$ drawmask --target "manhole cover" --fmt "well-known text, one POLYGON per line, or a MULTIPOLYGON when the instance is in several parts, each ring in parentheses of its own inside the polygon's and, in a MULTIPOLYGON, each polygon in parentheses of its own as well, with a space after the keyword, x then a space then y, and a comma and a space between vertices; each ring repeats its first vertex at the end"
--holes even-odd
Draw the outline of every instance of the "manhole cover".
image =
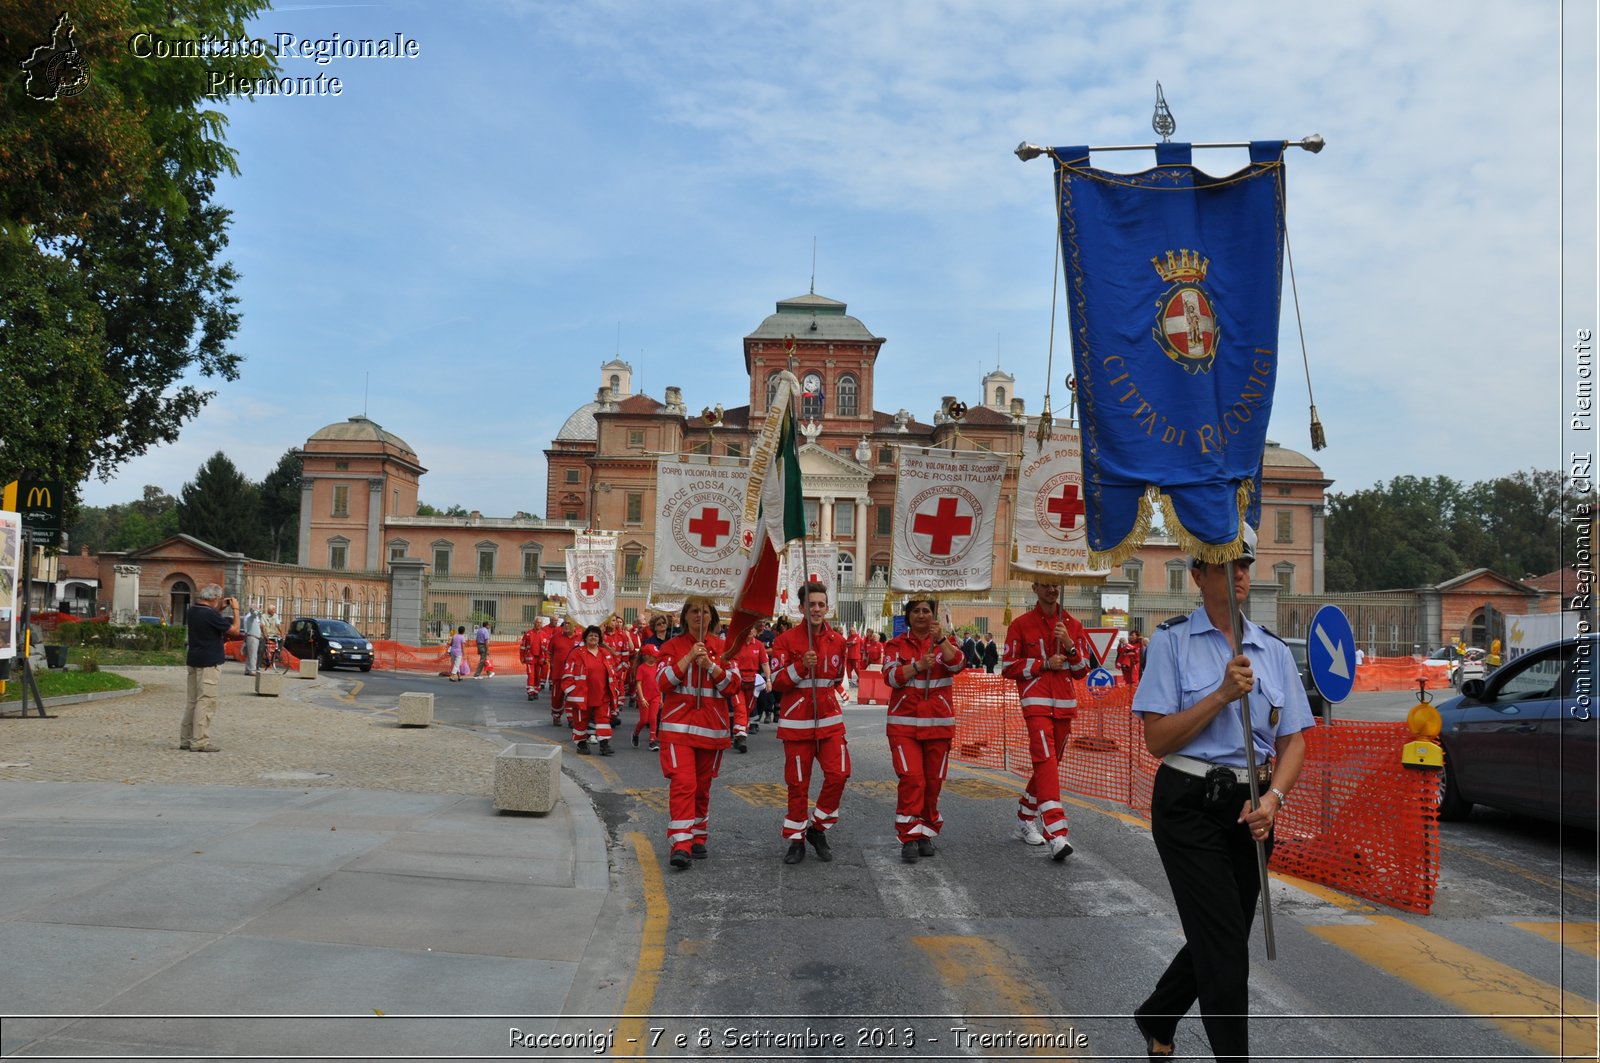
POLYGON ((333 777, 332 773, 324 772, 294 771, 275 772, 263 773, 259 777, 263 779, 278 781, 309 781, 325 779, 329 779, 333 777))

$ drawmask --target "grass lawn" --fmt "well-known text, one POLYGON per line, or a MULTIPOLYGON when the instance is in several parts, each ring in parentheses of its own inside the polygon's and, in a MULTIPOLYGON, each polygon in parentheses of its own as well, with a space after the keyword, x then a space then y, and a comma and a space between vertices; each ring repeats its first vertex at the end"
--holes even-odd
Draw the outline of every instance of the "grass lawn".
MULTIPOLYGON (((102 671, 90 672, 60 672, 41 669, 35 673, 42 698, 46 698, 106 691, 132 689, 138 685, 135 681, 124 676, 102 671)), ((0 702, 14 702, 21 699, 24 691, 20 668, 14 667, 11 680, 6 682, 4 695, 0 698, 0 702)))
POLYGON ((128 666, 181 666, 185 664, 186 648, 182 647, 164 650, 141 650, 107 647, 82 647, 74 646, 69 649, 68 664, 82 663, 85 658, 93 658, 101 667, 128 666))

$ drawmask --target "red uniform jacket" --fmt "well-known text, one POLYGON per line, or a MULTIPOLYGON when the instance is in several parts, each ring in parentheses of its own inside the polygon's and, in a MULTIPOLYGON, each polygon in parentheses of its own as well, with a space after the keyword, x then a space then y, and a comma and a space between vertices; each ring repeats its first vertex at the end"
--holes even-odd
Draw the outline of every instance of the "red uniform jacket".
POLYGON ((952 699, 953 676, 966 665, 958 645, 950 643, 936 651, 936 659, 929 673, 902 680, 906 664, 921 659, 931 648, 927 639, 918 639, 908 632, 889 642, 885 647, 884 676, 891 691, 887 720, 887 734, 891 737, 905 737, 919 740, 950 739, 954 736, 956 719, 952 699), (954 664, 945 664, 942 650, 953 644, 958 658, 954 664))
POLYGON ((845 638, 825 623, 814 638, 814 645, 808 645, 807 624, 803 622, 775 638, 772 648, 773 661, 772 688, 781 700, 777 735, 783 741, 810 741, 815 738, 830 738, 844 733, 844 719, 840 697, 845 665, 845 638), (814 649, 818 657, 815 676, 805 674, 802 662, 809 649, 814 649))
MULTIPOLYGON (((692 666, 686 670, 680 667, 681 661, 691 652, 696 640, 686 632, 668 641, 661 649, 658 682, 662 692, 662 702, 657 721, 656 736, 659 741, 712 749, 725 749, 731 745, 730 699, 734 705, 732 721, 742 733, 747 722, 740 697, 727 697, 739 690, 740 672, 731 662, 725 665, 721 682, 713 682, 710 669, 692 666)), ((724 645, 719 637, 708 635, 704 640, 707 651, 714 659, 720 655, 724 645)))
POLYGON ((1075 679, 1082 679, 1089 670, 1090 643, 1082 624, 1062 609, 1059 614, 1080 654, 1077 662, 1058 670, 1045 670, 1047 657, 1066 652, 1066 644, 1058 642, 1054 634, 1056 615, 1046 617, 1037 606, 1015 619, 1006 633, 1003 676, 1017 681, 1023 716, 1030 717, 1072 718, 1076 712, 1075 679))
POLYGON ((581 714, 587 709, 597 717, 610 712, 613 696, 612 673, 607 653, 603 647, 593 652, 581 645, 568 655, 561 682, 564 692, 564 706, 581 714))

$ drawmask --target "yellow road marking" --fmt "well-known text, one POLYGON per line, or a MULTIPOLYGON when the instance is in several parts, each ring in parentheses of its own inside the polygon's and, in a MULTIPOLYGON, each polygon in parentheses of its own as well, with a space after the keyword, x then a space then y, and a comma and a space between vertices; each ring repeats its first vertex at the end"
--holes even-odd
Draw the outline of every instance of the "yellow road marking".
POLYGON ((1473 859, 1492 867, 1515 874, 1527 880, 1572 898, 1588 903, 1594 903, 1600 896, 1596 892, 1571 882, 1553 878, 1530 871, 1520 864, 1482 852, 1474 848, 1448 842, 1440 842, 1443 851, 1473 859))
POLYGON ((654 788, 630 789, 626 791, 628 795, 638 800, 649 808, 657 812, 664 813, 669 812, 669 794, 666 787, 655 787, 654 788))
POLYGON ((355 704, 356 697, 364 687, 364 682, 357 680, 353 680, 354 686, 347 694, 340 695, 342 699, 355 704))
POLYGON ((1600 941, 1596 938, 1600 925, 1591 922, 1529 921, 1511 923, 1515 927, 1533 933, 1550 941, 1584 953, 1593 958, 1600 958, 1600 941))
POLYGON ((782 808, 787 806, 787 787, 783 784, 771 783, 730 784, 728 790, 754 807, 767 807, 782 808))
POLYGON ((1348 951, 1362 961, 1408 983, 1461 1012, 1484 1017, 1508 1035, 1540 1052, 1559 1057, 1585 1046, 1592 1053, 1598 1032, 1595 1002, 1532 977, 1516 969, 1392 916, 1374 915, 1357 924, 1308 927, 1313 934, 1348 951))
POLYGON ((613 1056, 642 1058, 647 1055, 649 1016, 663 967, 670 906, 666 898, 661 868, 653 849, 643 833, 631 831, 626 837, 635 850, 641 874, 645 914, 638 961, 624 1004, 613 1049, 613 1056))
MULTIPOLYGON (((914 937, 910 940, 927 954, 937 974, 953 994, 961 1012, 985 1016, 964 1023, 971 1035, 997 1037, 996 1046, 984 1048, 984 1055, 995 1058, 1013 1058, 1020 1055, 1072 1056, 1066 1049, 1076 1031, 1068 1022, 1051 1019, 1036 1006, 1044 991, 1014 974, 1019 965, 988 939, 971 936, 943 935, 914 937), (1008 1035, 1045 1042, 1030 1044, 1023 1040, 1008 1048, 1001 1040, 1008 1035)), ((947 1035, 941 1034, 941 1048, 947 1035)))

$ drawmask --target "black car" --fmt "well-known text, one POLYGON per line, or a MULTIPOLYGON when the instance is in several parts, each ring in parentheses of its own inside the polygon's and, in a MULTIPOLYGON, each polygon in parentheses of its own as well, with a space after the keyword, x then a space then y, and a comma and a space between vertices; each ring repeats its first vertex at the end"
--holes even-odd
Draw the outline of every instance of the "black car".
POLYGON ((1308 651, 1306 639, 1284 639, 1292 654, 1313 715, 1320 719, 1326 719, 1326 700, 1316 686, 1310 673, 1308 661, 1308 651))
POLYGON ((1463 819, 1476 803, 1593 829, 1597 828, 1596 713, 1600 708, 1594 684, 1600 637, 1589 634, 1539 647, 1504 665, 1485 678, 1465 681, 1461 695, 1440 706, 1445 766, 1439 801, 1440 819, 1463 819))
POLYGON ((316 659, 322 669, 330 670, 339 665, 353 665, 368 673, 373 667, 374 655, 372 645, 348 622, 337 619, 309 618, 295 618, 288 626, 284 635, 283 648, 298 659, 316 659))

